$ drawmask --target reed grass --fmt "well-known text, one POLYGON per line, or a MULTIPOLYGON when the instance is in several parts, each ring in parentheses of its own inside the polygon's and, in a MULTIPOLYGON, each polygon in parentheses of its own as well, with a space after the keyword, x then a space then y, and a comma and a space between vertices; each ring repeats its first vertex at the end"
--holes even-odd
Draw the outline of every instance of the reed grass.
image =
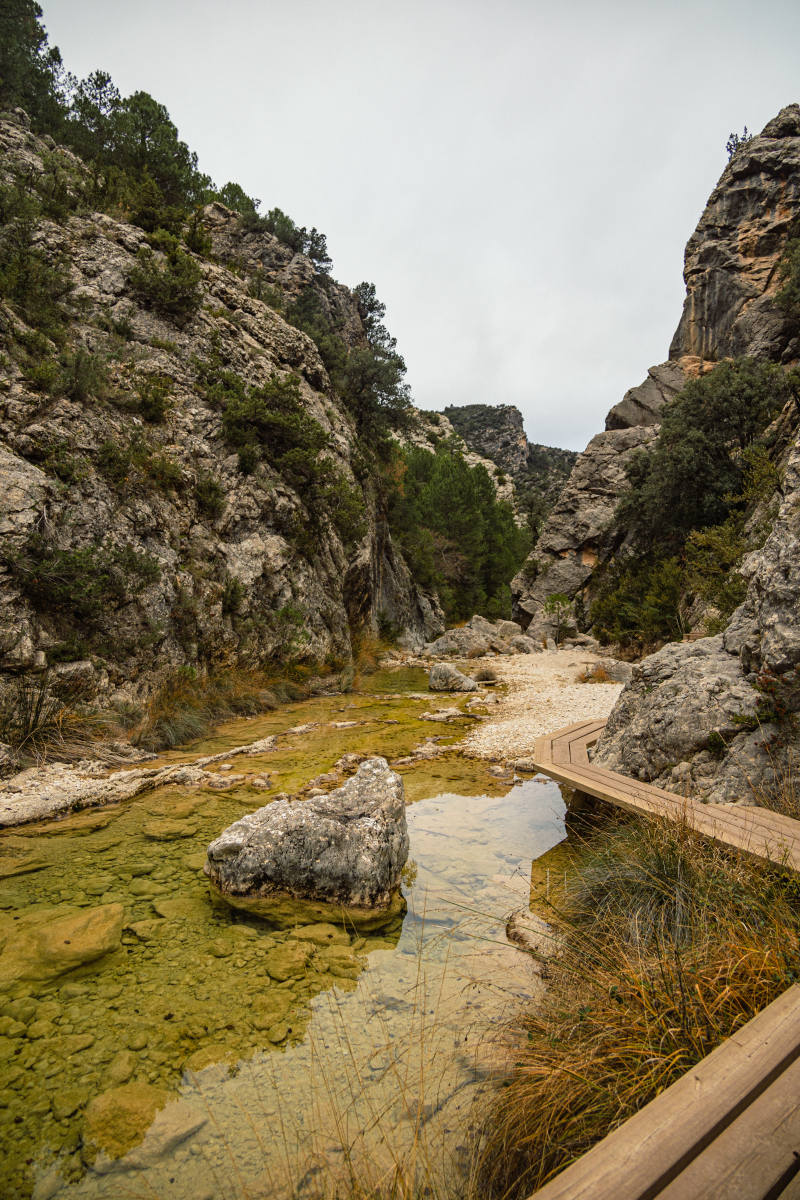
POLYGON ((273 671, 236 668, 218 669, 202 676, 191 669, 182 668, 169 675, 143 706, 118 707, 117 714, 132 744, 145 750, 159 751, 207 737, 218 724, 241 717, 258 715, 274 710, 283 704, 305 698, 314 691, 313 681, 320 679, 317 665, 294 663, 273 671))
POLYGON ((41 764, 52 758, 69 761, 85 757, 89 749, 105 730, 104 722, 86 706, 87 692, 81 681, 62 680, 48 670, 35 675, 22 674, 7 682, 0 692, 0 741, 10 747, 15 757, 23 764, 32 762, 41 764))
POLYGON ((516 1066, 498 1082, 483 1117, 483 1133, 471 1195, 492 1200, 522 1200, 641 1108, 777 997, 797 976, 800 966, 800 889, 795 877, 772 865, 715 847, 683 823, 625 817, 586 847, 561 909, 551 916, 561 935, 558 953, 550 960, 548 990, 542 1003, 520 1015, 508 1032, 516 1066))

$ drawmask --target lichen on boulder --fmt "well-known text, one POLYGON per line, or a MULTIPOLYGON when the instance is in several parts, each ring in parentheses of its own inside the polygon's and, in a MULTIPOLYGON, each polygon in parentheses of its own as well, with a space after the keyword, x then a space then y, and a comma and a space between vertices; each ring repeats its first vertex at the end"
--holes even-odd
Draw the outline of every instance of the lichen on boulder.
POLYGON ((362 763, 356 775, 330 794, 299 801, 277 800, 234 823, 209 845, 205 872, 219 896, 232 906, 247 910, 284 929, 299 925, 332 923, 361 931, 383 928, 405 909, 400 891, 401 875, 409 850, 403 781, 379 756, 362 763))

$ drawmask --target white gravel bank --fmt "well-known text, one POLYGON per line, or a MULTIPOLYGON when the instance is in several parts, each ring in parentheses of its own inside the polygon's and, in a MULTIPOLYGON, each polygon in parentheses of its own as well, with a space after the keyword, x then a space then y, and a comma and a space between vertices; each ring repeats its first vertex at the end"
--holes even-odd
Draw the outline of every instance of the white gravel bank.
MULTIPOLYGON (((506 685, 505 692, 497 694, 497 704, 486 707, 492 719, 477 726, 460 744, 460 748, 470 756, 492 759, 514 759, 532 754, 537 737, 582 720, 602 719, 608 717, 623 687, 621 683, 579 683, 577 678, 586 665, 595 665, 597 659, 586 651, 562 650, 533 655, 518 655, 485 660, 485 664, 495 670, 500 681, 506 685)), ((479 664, 469 662, 470 669, 479 664)))

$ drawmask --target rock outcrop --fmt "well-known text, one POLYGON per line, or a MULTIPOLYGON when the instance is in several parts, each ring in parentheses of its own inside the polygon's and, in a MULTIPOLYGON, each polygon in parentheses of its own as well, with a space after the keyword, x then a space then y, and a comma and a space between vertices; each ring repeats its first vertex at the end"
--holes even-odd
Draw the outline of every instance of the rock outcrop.
POLYGON ((633 667, 632 678, 623 691, 598 744, 594 761, 599 765, 652 782, 673 791, 686 792, 711 802, 755 803, 780 785, 781 772, 786 771, 791 744, 782 752, 765 748, 779 729, 770 723, 749 731, 742 719, 753 718, 760 695, 753 688, 759 670, 782 674, 800 664, 800 448, 793 449, 784 478, 785 497, 764 548, 749 555, 741 568, 749 582, 744 603, 735 611, 725 634, 688 644, 671 644, 633 667))
POLYGON ((626 530, 614 526, 613 513, 625 482, 625 461, 635 449, 652 447, 658 434, 660 407, 679 392, 687 378, 707 372, 723 357, 747 355, 788 364, 800 355, 796 326, 772 303, 780 285, 779 261, 800 216, 800 106, 790 104, 756 137, 741 145, 726 167, 687 246, 684 273, 687 295, 681 320, 670 347, 668 361, 650 369, 646 381, 629 391, 606 417, 606 432, 596 435, 579 459, 567 484, 549 516, 527 563, 512 583, 513 615, 537 635, 545 630, 541 607, 548 596, 561 591, 571 598, 585 592, 589 600, 594 569, 625 546, 626 530))
MULTIPOLYGON (((81 660, 88 668, 88 681, 100 701, 138 702, 163 675, 181 665, 259 664, 294 647, 313 657, 350 652, 350 628, 377 628, 380 615, 402 628, 405 645, 419 649, 445 627, 437 601, 417 588, 390 535, 379 501, 351 469, 357 440, 353 422, 333 389, 314 342, 258 297, 260 282, 280 286, 285 304, 313 285, 351 346, 367 344, 358 306, 350 291, 326 278, 323 287, 309 258, 291 252, 267 232, 246 232, 237 214, 215 203, 204 211, 202 225, 212 244, 213 258, 185 254, 199 273, 199 308, 172 316, 135 286, 131 274, 144 259, 163 271, 168 259, 137 226, 77 207, 58 221, 40 217, 34 242, 48 269, 68 271, 71 309, 59 347, 4 304, 0 308, 0 607, 0 671, 40 670, 47 661, 81 660), (295 377, 303 416, 317 422, 343 495, 364 506, 363 530, 344 534, 328 501, 263 460, 246 474, 225 431, 215 387, 258 387, 295 377), (76 578, 73 588, 39 598, 24 586, 32 545, 44 545, 76 578), (98 579, 108 580, 99 604, 80 604, 80 595, 98 579), (142 395, 160 395, 162 412, 147 411, 142 395)), ((34 181, 52 167, 53 154, 21 119, 0 121, 0 174, 7 183, 20 172, 34 181)), ((82 188, 89 172, 71 152, 59 148, 56 159, 67 190, 82 188)))
POLYGON ((401 874, 409 850, 403 781, 381 757, 362 762, 355 776, 330 794, 293 802, 277 800, 230 826, 209 846, 205 874, 227 904, 250 911, 281 927, 307 924, 331 923, 366 931, 380 928, 392 922, 405 905, 400 892, 401 874))
POLYGON ((531 653, 543 649, 542 645, 522 636, 522 627, 516 622, 501 620, 494 622, 475 614, 466 625, 449 629, 440 637, 425 647, 425 654, 430 657, 452 655, 462 657, 483 655, 488 653, 505 654, 516 652, 531 653))

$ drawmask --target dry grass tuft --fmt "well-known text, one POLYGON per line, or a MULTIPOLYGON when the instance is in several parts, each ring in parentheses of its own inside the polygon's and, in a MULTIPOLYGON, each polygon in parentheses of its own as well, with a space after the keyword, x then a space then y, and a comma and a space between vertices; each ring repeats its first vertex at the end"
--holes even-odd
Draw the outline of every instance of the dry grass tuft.
POLYGON ((586 683, 608 683, 615 682, 601 663, 592 667, 588 667, 581 672, 578 677, 579 682, 586 683))
POLYGON ((308 683, 315 674, 315 667, 294 664, 274 673, 236 668, 223 669, 201 675, 190 668, 180 668, 163 683, 144 706, 118 707, 117 714, 133 745, 151 751, 167 749, 207 736, 216 724, 244 716, 251 716, 274 710, 282 703, 303 698, 309 693, 308 683))
POLYGON ((511 1033, 515 1067, 493 1094, 477 1168, 475 1195, 512 1200, 528 1196, 656 1096, 779 995, 795 979, 800 961, 800 884, 772 865, 740 858, 708 843, 686 825, 627 818, 589 847, 568 892, 565 911, 553 916, 564 935, 557 959, 550 963, 550 983, 544 1002, 521 1016, 511 1033))
POLYGON ((85 757, 96 741, 109 731, 106 724, 87 707, 87 689, 80 681, 64 680, 48 671, 35 675, 21 675, 6 684, 0 692, 0 741, 11 748, 15 757, 22 763, 34 762, 41 765, 49 759, 57 758, 61 761, 76 761, 85 757))

